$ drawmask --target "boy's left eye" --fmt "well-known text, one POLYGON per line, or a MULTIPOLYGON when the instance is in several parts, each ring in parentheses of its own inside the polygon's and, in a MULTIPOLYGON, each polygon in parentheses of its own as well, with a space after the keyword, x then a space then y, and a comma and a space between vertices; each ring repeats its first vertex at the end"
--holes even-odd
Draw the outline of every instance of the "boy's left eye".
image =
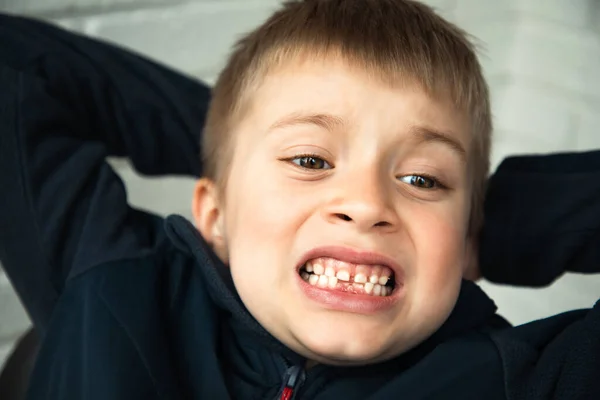
POLYGON ((410 185, 418 188, 427 189, 433 189, 437 188, 442 185, 435 179, 431 177, 420 175, 407 175, 399 177, 399 180, 410 185))

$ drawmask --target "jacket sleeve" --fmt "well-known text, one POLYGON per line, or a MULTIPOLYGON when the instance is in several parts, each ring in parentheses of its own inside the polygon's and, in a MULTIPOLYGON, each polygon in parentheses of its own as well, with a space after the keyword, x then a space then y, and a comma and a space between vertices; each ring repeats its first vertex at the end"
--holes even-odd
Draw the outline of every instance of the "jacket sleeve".
MULTIPOLYGON (((107 400, 154 399, 165 398, 159 382, 155 381, 155 376, 124 325, 120 322, 97 289, 98 278, 94 282, 79 283, 77 279, 70 281, 58 302, 48 331, 44 338, 33 369, 27 396, 28 400, 107 400)), ((159 379, 166 380, 162 375, 159 379)))
POLYGON ((600 399, 600 330, 600 300, 592 309, 573 311, 529 323, 518 327, 500 330, 492 334, 492 339, 496 344, 503 366, 507 400, 534 399, 600 399))
MULTIPOLYGON (((516 157, 505 160, 491 179, 485 208, 486 222, 482 235, 480 263, 484 277, 495 282, 518 285, 537 286, 547 285, 565 272, 600 273, 600 151, 589 152, 516 157)), ((600 304, 599 300, 590 310, 577 310, 533 322, 519 327, 497 331, 492 336, 503 362, 507 399, 591 399, 600 398, 600 304)))
POLYGON ((535 287, 549 285, 564 272, 591 273, 600 273, 600 150, 578 153, 568 153, 549 155, 512 157, 504 161, 490 180, 485 207, 485 221, 480 244, 480 266, 484 277, 492 282, 535 287))
POLYGON ((122 182, 105 161, 106 156, 128 157, 136 169, 143 174, 177 174, 197 176, 201 173, 199 140, 210 95, 206 86, 126 51, 32 20, 0 15, 0 177, 0 261, 36 326, 44 328, 67 279, 107 261, 141 255, 152 251, 161 239, 162 223, 159 218, 128 207, 122 182))

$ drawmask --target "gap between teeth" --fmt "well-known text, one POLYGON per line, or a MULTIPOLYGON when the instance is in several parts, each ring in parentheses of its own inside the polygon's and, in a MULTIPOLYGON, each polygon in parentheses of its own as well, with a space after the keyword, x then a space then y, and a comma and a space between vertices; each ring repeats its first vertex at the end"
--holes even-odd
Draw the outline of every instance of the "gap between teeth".
MULTIPOLYGON (((350 281, 350 275, 349 271, 344 270, 340 270, 336 273, 333 267, 328 267, 326 268, 319 264, 314 265, 308 264, 304 268, 306 272, 311 273, 315 275, 321 276, 334 277, 341 281, 348 282, 350 281)), ((390 277, 386 276, 382 276, 372 275, 367 278, 367 276, 361 273, 355 274, 354 281, 356 283, 362 283, 364 284, 369 283, 374 285, 377 284, 384 286, 388 283, 390 277)))
POLYGON ((356 279, 360 274, 356 275, 353 283, 349 283, 349 276, 348 271, 338 271, 337 276, 332 276, 325 273, 323 274, 309 273, 308 268, 307 271, 302 271, 301 274, 302 279, 309 283, 310 285, 322 288, 327 288, 334 289, 338 287, 338 283, 344 284, 344 287, 338 288, 343 291, 352 292, 364 292, 365 294, 377 296, 387 296, 391 295, 393 288, 385 286, 385 284, 375 283, 369 280, 360 278, 361 282, 356 279), (339 274, 342 273, 342 277, 347 279, 340 279, 339 274))

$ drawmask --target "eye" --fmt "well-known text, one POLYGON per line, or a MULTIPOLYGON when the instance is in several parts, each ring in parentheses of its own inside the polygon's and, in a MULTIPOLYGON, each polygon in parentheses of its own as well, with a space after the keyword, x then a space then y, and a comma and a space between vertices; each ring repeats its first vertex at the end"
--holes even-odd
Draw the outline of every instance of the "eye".
POLYGON ((415 187, 423 189, 434 189, 442 187, 439 182, 435 178, 423 175, 408 175, 398 178, 403 182, 415 187))
POLYGON ((292 163, 302 168, 316 170, 331 169, 332 167, 328 162, 321 158, 317 156, 313 155, 302 155, 289 159, 292 163))

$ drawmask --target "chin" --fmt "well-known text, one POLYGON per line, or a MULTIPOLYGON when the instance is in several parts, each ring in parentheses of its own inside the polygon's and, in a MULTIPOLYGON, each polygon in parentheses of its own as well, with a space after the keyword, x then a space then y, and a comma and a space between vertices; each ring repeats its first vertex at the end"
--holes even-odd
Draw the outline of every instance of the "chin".
POLYGON ((352 366, 370 364, 386 360, 400 354, 398 343, 386 335, 377 335, 372 334, 381 330, 375 329, 358 329, 338 326, 330 329, 317 329, 313 326, 307 329, 308 334, 301 338, 300 343, 306 357, 319 363, 342 366, 352 366))
POLYGON ((317 348, 307 346, 307 358, 322 364, 341 366, 359 366, 377 363, 388 359, 394 356, 387 353, 384 349, 364 346, 360 348, 353 347, 351 348, 341 348, 335 345, 331 346, 324 345, 317 348))

